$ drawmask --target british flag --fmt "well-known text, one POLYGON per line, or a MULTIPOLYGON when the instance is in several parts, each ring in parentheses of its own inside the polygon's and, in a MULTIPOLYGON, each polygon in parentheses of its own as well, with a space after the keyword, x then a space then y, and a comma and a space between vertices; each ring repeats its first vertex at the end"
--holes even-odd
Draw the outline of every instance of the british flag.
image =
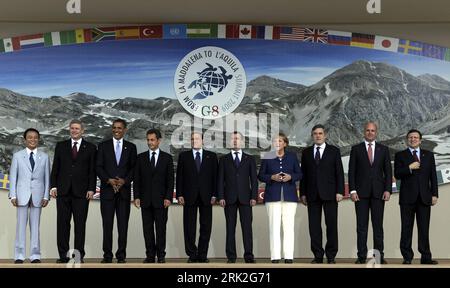
POLYGON ((304 28, 303 31, 304 36, 303 41, 306 42, 322 43, 327 44, 328 42, 328 31, 323 29, 304 28))

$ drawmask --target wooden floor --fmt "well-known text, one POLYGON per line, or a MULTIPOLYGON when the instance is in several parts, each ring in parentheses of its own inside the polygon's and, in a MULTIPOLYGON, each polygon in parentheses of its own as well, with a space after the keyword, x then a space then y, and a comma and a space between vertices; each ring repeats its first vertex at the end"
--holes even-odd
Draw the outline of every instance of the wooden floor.
MULTIPOLYGON (((371 268, 369 264, 364 265, 354 264, 355 259, 337 259, 335 264, 310 264, 311 259, 295 259, 293 264, 286 264, 281 262, 278 264, 272 264, 269 259, 256 259, 256 264, 248 264, 240 260, 233 264, 227 264, 225 259, 210 259, 210 263, 186 263, 186 259, 167 259, 165 264, 161 264, 157 263, 147 264, 142 263, 143 259, 127 259, 127 263, 123 264, 114 263, 108 264, 100 264, 101 259, 85 259, 85 263, 79 264, 81 268, 176 268, 180 269, 197 268, 236 268, 240 269, 245 268, 313 268, 371 268)), ((55 259, 43 259, 41 264, 31 264, 28 259, 22 264, 13 264, 14 260, 0 259, 0 268, 67 268, 69 264, 57 264, 55 259)), ((402 259, 386 259, 389 264, 385 265, 380 265, 381 268, 450 268, 450 259, 438 259, 439 265, 421 265, 419 259, 414 260, 411 265, 402 265, 402 259)))

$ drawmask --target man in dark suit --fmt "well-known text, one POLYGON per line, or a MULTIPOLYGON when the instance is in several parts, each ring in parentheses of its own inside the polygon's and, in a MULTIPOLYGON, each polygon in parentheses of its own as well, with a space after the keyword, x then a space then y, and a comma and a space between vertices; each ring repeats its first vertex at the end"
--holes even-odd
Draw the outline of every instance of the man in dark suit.
POLYGON ((136 147, 133 143, 124 140, 124 136, 127 130, 127 124, 125 120, 121 119, 116 119, 112 125, 112 130, 113 138, 105 141, 99 144, 96 162, 96 172, 101 181, 100 205, 103 225, 103 249, 104 253, 102 263, 112 263, 113 254, 112 251, 112 244, 114 217, 115 212, 117 217, 118 243, 118 248, 116 252, 116 258, 118 263, 126 263, 126 253, 128 224, 130 212, 131 184, 133 177, 133 171, 136 161, 137 154, 136 147))
POLYGON ((231 135, 231 139, 232 151, 221 158, 219 162, 218 179, 217 178, 218 187, 217 192, 220 205, 224 208, 226 223, 226 254, 228 259, 228 263, 235 263, 237 256, 236 251, 235 234, 237 219, 237 212, 239 209, 241 227, 242 231, 244 248, 244 258, 246 263, 255 263, 253 252, 252 217, 252 208, 256 203, 258 188, 258 184, 255 160, 253 156, 242 152, 241 148, 243 137, 240 132, 235 131, 231 135))
POLYGON ((134 186, 134 202, 136 207, 141 209, 144 235, 146 250, 146 257, 143 263, 155 263, 155 256, 158 257, 157 263, 165 263, 166 233, 166 226, 168 218, 168 208, 172 202, 174 189, 174 174, 173 159, 171 155, 160 150, 159 146, 162 138, 160 130, 155 129, 151 129, 147 131, 147 142, 149 150, 138 155, 137 163, 135 169, 134 186))
MULTIPOLYGON (((78 120, 71 120, 69 127, 71 139, 64 141, 58 142, 55 149, 51 175, 51 189, 50 193, 52 197, 57 198, 57 241, 59 257, 56 263, 67 263, 70 259, 67 254, 69 250, 70 226, 72 215, 74 219, 75 248, 79 253, 81 264, 85 255, 84 244, 85 246, 85 239, 86 221, 88 213, 89 200, 93 199, 94 192, 96 188, 96 177, 95 168, 96 146, 83 139, 84 127, 82 122, 78 120)), ((76 252, 74 255, 77 258, 76 252)))
POLYGON ((188 263, 200 262, 201 263, 208 263, 207 255, 212 227, 212 205, 216 202, 217 175, 218 161, 215 153, 203 149, 203 135, 198 132, 191 133, 191 150, 180 153, 177 164, 176 187, 176 193, 179 204, 183 205, 183 219, 185 246, 186 254, 189 256, 188 263), (197 212, 199 211, 200 233, 197 247, 196 243, 197 212))
POLYGON ((411 247, 414 222, 416 216, 418 231, 418 248, 421 255, 421 264, 437 264, 438 262, 432 259, 429 240, 429 230, 431 206, 434 206, 438 200, 438 192, 436 170, 434 155, 432 152, 420 148, 422 136, 420 131, 413 129, 407 133, 407 138, 408 148, 395 154, 394 172, 397 179, 401 180, 399 201, 401 216, 401 236, 400 247, 402 255, 404 259, 403 264, 411 264, 414 254, 411 247))
POLYGON ((367 122, 364 127, 364 135, 365 141, 352 147, 350 155, 348 176, 351 198, 355 205, 357 220, 357 238, 358 258, 355 263, 358 264, 364 264, 367 260, 367 242, 369 213, 370 211, 373 230, 373 235, 374 249, 379 252, 380 258, 376 258, 377 263, 386 264, 384 257, 384 243, 383 220, 385 201, 388 201, 392 192, 392 170, 390 156, 388 147, 381 144, 375 141, 377 134, 377 124, 373 122, 367 122))
POLYGON ((303 175, 300 192, 301 202, 308 207, 308 212, 309 228, 311 240, 311 248, 314 255, 313 263, 323 263, 323 257, 325 253, 329 264, 334 264, 336 255, 338 251, 338 229, 337 225, 338 209, 338 202, 342 201, 344 190, 344 175, 340 152, 337 147, 330 145, 325 142, 327 136, 324 125, 319 124, 312 127, 311 134, 314 145, 303 150, 302 154, 301 167, 303 175), (321 224, 322 208, 325 216, 327 242, 324 250, 322 246, 322 231, 321 224))

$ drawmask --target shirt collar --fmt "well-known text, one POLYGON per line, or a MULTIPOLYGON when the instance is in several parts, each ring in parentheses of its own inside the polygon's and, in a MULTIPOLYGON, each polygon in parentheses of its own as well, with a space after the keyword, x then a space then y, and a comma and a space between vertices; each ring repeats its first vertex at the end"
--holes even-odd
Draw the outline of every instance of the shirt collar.
POLYGON ((242 155, 243 154, 242 149, 237 150, 239 151, 231 150, 231 154, 234 155, 235 155, 236 151, 238 154, 238 155, 242 155))
POLYGON ((413 149, 415 148, 408 147, 411 153, 413 153, 414 150, 416 150, 419 155, 420 153, 420 147, 413 149))
POLYGON ((157 149, 153 151, 154 150, 149 149, 149 153, 151 157, 152 155, 153 154, 151 153, 156 152, 155 156, 159 156, 160 149, 158 147, 157 149))
POLYGON ((77 142, 78 147, 80 147, 81 143, 83 139, 81 137, 80 139, 76 141, 73 139, 71 137, 71 143, 72 145, 71 146, 75 145, 74 144, 74 142, 77 142))
POLYGON ((116 142, 119 142, 121 146, 123 143, 123 138, 119 139, 117 139, 113 138, 113 143, 116 144, 118 143, 116 142))
POLYGON ((202 156, 203 150, 201 147, 199 150, 192 149, 192 151, 195 158, 197 152, 200 152, 200 156, 202 156))
POLYGON ((320 150, 325 149, 326 143, 325 142, 320 145, 314 144, 314 149, 317 150, 317 147, 320 147, 320 150))
POLYGON ((371 143, 373 146, 374 148, 376 141, 375 140, 371 142, 366 141, 368 140, 364 140, 365 144, 366 148, 367 147, 369 143, 371 143))
POLYGON ((37 148, 36 148, 33 150, 32 150, 27 147, 26 146, 26 151, 29 156, 32 151, 34 154, 35 156, 37 152, 37 148))

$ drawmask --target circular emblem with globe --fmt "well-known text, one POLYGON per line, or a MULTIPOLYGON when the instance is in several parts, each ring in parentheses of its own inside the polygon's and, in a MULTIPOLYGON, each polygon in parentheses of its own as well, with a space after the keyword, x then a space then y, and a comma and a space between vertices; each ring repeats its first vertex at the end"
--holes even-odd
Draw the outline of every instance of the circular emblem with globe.
POLYGON ((188 112, 197 117, 208 119, 214 119, 222 117, 234 111, 240 104, 245 94, 246 84, 246 77, 244 68, 238 59, 230 52, 220 47, 206 46, 194 50, 187 54, 180 62, 175 73, 174 82, 175 92, 180 103, 188 112))

